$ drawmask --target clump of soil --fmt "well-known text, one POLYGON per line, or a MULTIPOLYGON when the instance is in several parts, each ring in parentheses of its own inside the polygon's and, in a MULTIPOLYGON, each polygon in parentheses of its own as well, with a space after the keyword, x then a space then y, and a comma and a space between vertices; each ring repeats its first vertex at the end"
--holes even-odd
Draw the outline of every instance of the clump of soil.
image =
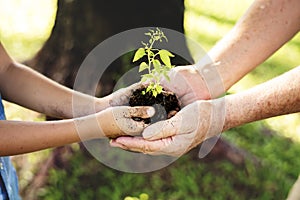
POLYGON ((148 119, 134 118, 134 120, 139 121, 144 120, 146 124, 147 123, 155 123, 155 122, 171 118, 173 116, 180 110, 179 102, 175 94, 171 92, 165 91, 163 89, 163 92, 154 97, 151 92, 147 92, 146 94, 142 94, 142 91, 146 89, 145 88, 141 88, 134 91, 129 100, 129 105, 132 106, 152 106, 154 107, 156 112, 154 116, 148 119))

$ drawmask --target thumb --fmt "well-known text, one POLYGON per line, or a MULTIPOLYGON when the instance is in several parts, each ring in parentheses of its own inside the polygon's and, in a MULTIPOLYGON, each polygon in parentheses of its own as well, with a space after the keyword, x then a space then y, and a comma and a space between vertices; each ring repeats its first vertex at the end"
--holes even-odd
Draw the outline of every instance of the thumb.
POLYGON ((170 137, 179 134, 182 123, 181 122, 181 117, 179 117, 175 115, 175 116, 168 120, 162 121, 160 121, 151 125, 144 129, 143 133, 143 137, 148 140, 154 140, 170 137))
POLYGON ((128 107, 129 114, 130 115, 125 117, 133 117, 148 118, 152 117, 155 113, 155 109, 153 107, 149 106, 137 106, 133 107, 128 107))

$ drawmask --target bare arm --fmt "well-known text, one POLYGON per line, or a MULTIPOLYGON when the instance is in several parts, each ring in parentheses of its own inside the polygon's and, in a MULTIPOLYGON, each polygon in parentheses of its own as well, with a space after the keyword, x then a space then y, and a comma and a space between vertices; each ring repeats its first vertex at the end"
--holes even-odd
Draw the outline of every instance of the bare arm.
POLYGON ((248 10, 229 33, 214 46, 208 53, 209 59, 205 57, 192 67, 190 66, 180 66, 173 69, 170 74, 171 82, 167 81, 163 82, 164 87, 176 93, 184 106, 197 100, 210 99, 217 98, 224 94, 230 87, 274 53, 278 49, 294 36, 300 30, 300 11, 299 13, 300 4, 300 0, 256 0, 248 10))
POLYGON ((231 95, 225 97, 226 101, 226 114, 224 130, 251 122, 260 120, 276 116, 293 113, 300 112, 300 65, 294 69, 287 72, 286 73, 271 80, 246 91, 231 95))
POLYGON ((299 13, 300 4, 300 0, 256 0, 231 31, 219 42, 211 49, 208 53, 213 62, 220 63, 217 68, 218 71, 222 79, 226 91, 235 83, 265 60, 296 34, 300 29, 300 11, 299 13))
POLYGON ((1 120, 0 123, 0 156, 15 155, 23 153, 27 153, 48 148, 60 146, 80 141, 79 135, 77 134, 75 124, 72 120, 55 121, 43 122, 34 122, 12 121, 1 120))
POLYGON ((151 107, 135 107, 119 106, 117 107, 111 107, 95 114, 77 118, 57 121, 36 122, 16 121, 0 120, 0 156, 14 155, 18 154, 31 152, 48 148, 60 146, 77 142, 108 137, 109 138, 113 138, 124 135, 136 135, 141 133, 146 126, 142 121, 138 122, 131 119, 134 117, 139 117, 146 118, 151 117, 154 113, 154 109, 151 107))
POLYGON ((52 116, 63 118, 73 118, 72 102, 73 98, 76 98, 77 108, 77 116, 81 116, 89 114, 93 112, 102 110, 109 107, 109 102, 103 99, 94 98, 94 97, 77 92, 61 85, 53 81, 39 73, 26 66, 16 62, 10 57, 0 43, 0 91, 4 99, 18 104, 33 110, 52 116), (95 104, 95 111, 89 108, 95 104))
POLYGON ((58 84, 26 66, 12 60, 0 43, 0 90, 1 94, 5 99, 31 109, 53 116, 64 118, 74 118, 68 120, 41 122, 7 121, 0 120, 0 156, 20 154, 82 141, 91 139, 108 137, 113 138, 122 135, 128 134, 132 135, 140 133, 147 126, 142 122, 137 122, 132 119, 133 116, 145 118, 151 117, 154 112, 152 108, 146 107, 141 108, 122 106, 129 94, 138 85, 134 85, 117 91, 110 95, 100 99, 80 93, 58 84), (76 113, 72 113, 75 105, 76 113), (74 106, 74 98, 76 101, 74 106))

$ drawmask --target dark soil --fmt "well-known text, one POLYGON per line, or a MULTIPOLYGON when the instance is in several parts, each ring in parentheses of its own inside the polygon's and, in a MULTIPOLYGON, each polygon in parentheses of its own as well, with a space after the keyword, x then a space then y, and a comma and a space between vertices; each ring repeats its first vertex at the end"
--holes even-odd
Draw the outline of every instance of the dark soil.
MULTIPOLYGON (((152 118, 144 119, 146 124, 147 123, 155 123, 155 122, 171 118, 173 116, 180 110, 179 102, 175 94, 171 92, 164 91, 160 94, 159 94, 155 97, 153 96, 151 92, 147 92, 147 93, 143 95, 142 92, 146 88, 141 88, 134 91, 130 98, 129 103, 130 106, 153 106, 155 109, 155 114, 152 118)), ((137 121, 143 120, 140 118, 133 118, 137 121)))

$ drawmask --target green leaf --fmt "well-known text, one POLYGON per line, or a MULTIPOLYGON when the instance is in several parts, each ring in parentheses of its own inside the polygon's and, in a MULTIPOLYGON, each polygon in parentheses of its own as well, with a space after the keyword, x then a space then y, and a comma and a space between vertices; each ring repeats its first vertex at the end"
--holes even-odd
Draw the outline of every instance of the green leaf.
POLYGON ((168 82, 170 82, 170 78, 166 70, 165 72, 164 70, 163 74, 165 78, 168 82))
POLYGON ((158 94, 160 94, 162 92, 163 88, 161 85, 157 84, 155 88, 158 94))
POLYGON ((145 74, 141 76, 148 78, 146 79, 153 79, 154 77, 154 75, 152 74, 145 74))
POLYGON ((152 49, 147 49, 147 54, 151 57, 153 57, 155 55, 153 51, 150 50, 152 49))
POLYGON ((160 67, 161 69, 161 64, 159 60, 155 59, 153 61, 154 70, 155 68, 157 72, 158 70, 159 72, 160 67))
POLYGON ((144 62, 142 62, 139 67, 139 72, 145 71, 144 70, 149 68, 149 66, 144 62))
POLYGON ((138 60, 144 56, 145 54, 145 49, 143 48, 139 48, 136 52, 134 56, 133 61, 134 62, 138 60))
POLYGON ((175 55, 170 52, 170 51, 162 49, 161 51, 160 49, 160 53, 165 54, 170 57, 174 57, 175 55))
POLYGON ((152 87, 150 85, 146 88, 146 92, 150 92, 148 91, 152 90, 152 87))
POLYGON ((141 82, 145 82, 149 79, 148 78, 143 76, 142 75, 141 82))
POLYGON ((161 59, 166 66, 171 67, 171 64, 170 57, 174 57, 174 55, 168 51, 166 50, 160 50, 159 53, 161 59))
POLYGON ((156 90, 152 90, 152 94, 155 98, 157 95, 157 91, 156 90))

